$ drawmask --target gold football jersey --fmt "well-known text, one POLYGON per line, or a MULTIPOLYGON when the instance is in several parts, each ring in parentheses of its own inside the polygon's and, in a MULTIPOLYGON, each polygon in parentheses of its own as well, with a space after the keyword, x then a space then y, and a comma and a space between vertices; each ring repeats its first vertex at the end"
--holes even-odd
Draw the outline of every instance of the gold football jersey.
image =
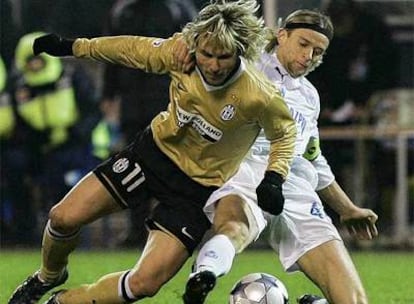
POLYGON ((119 64, 153 73, 169 73, 171 80, 169 94, 170 102, 167 110, 158 114, 152 121, 151 126, 156 144, 179 168, 194 180, 206 186, 220 186, 234 174, 262 128, 267 138, 271 143, 268 170, 273 170, 286 177, 293 154, 296 131, 295 124, 280 94, 270 82, 251 65, 242 59, 238 71, 222 86, 211 86, 206 83, 197 68, 192 72, 187 74, 174 70, 173 59, 174 44, 179 35, 179 33, 168 39, 134 36, 125 36, 103 37, 91 39, 77 39, 73 45, 74 56, 81 58, 91 58, 103 62, 119 64))

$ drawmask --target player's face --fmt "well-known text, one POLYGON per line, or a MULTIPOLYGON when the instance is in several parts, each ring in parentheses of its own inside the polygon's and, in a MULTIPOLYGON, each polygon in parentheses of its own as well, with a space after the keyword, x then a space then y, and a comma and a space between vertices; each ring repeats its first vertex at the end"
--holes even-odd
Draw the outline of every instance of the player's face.
POLYGON ((296 29, 289 32, 284 29, 280 30, 278 34, 278 42, 277 55, 279 60, 292 77, 299 77, 305 75, 316 67, 321 62, 323 55, 328 47, 329 43, 329 39, 325 35, 310 29, 300 29, 296 29))
POLYGON ((195 53, 196 63, 206 82, 211 85, 218 85, 223 84, 226 79, 235 68, 237 63, 237 53, 233 51, 229 51, 225 50, 214 41, 215 40, 204 38, 200 38, 198 45, 197 45, 195 53))

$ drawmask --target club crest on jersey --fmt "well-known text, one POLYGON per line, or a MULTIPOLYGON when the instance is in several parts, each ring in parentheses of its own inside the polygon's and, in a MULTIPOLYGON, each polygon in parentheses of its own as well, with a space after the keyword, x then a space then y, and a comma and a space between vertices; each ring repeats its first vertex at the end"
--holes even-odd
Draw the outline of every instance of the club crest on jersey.
POLYGON ((152 44, 153 47, 160 47, 161 45, 165 40, 166 39, 157 39, 153 41, 152 44))
POLYGON ((231 120, 234 116, 235 112, 235 107, 233 105, 229 104, 222 109, 221 114, 220 114, 222 119, 225 121, 231 120))
POLYGON ((118 160, 113 164, 112 169, 115 173, 121 173, 125 171, 129 166, 129 160, 126 158, 122 158, 118 160))

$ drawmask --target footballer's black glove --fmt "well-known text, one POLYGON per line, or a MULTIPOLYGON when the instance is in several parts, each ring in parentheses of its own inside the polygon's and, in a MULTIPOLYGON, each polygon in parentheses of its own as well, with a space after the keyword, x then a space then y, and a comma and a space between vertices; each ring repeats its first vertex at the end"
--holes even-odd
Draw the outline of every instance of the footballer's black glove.
POLYGON ((53 34, 49 34, 41 36, 35 39, 33 45, 33 52, 35 56, 43 52, 53 56, 73 56, 72 46, 75 40, 71 39, 67 39, 53 34))
POLYGON ((261 209, 270 213, 274 215, 278 215, 282 212, 284 205, 284 197, 282 191, 282 185, 284 181, 283 177, 279 174, 275 172, 271 171, 266 171, 264 178, 256 189, 258 204, 261 209))

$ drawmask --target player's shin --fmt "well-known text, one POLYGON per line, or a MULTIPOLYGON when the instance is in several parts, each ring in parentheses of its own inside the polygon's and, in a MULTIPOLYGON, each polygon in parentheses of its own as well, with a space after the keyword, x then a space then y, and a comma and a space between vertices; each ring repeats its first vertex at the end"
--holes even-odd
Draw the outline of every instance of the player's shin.
POLYGON ((40 274, 41 279, 47 282, 54 282, 60 277, 67 264, 69 255, 77 246, 79 239, 79 230, 70 234, 62 234, 54 230, 50 225, 50 221, 48 221, 44 231, 42 245, 42 264, 40 274))

